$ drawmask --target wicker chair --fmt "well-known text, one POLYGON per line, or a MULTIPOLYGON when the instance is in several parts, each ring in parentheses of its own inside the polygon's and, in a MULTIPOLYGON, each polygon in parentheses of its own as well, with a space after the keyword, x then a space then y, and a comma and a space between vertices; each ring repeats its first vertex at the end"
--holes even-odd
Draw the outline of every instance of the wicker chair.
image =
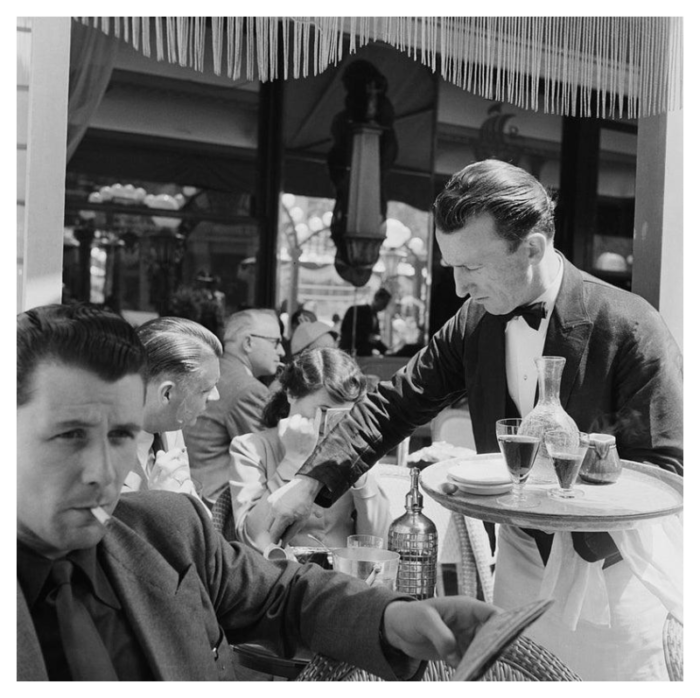
POLYGON ((663 633, 663 645, 666 664, 670 681, 683 681, 683 624, 673 614, 669 613, 664 624, 663 633))
MULTIPOLYGON (((559 659, 546 649, 524 636, 520 636, 504 650, 498 659, 479 680, 484 681, 580 681, 581 679, 564 665, 559 659)), ((380 678, 349 664, 330 659, 322 655, 316 655, 310 664, 297 676, 296 681, 383 681, 380 678)), ((451 681, 454 672, 452 668, 440 661, 430 661, 421 681, 451 681)))
POLYGON ((212 517, 213 523, 217 531, 222 534, 227 541, 231 542, 237 540, 233 515, 231 493, 230 489, 227 485, 223 492, 217 499, 212 509, 212 517))

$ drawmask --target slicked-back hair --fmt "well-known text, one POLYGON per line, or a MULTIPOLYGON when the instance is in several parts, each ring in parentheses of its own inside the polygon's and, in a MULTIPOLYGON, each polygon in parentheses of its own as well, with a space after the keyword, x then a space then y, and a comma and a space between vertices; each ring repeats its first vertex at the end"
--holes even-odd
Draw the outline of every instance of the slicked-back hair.
POLYGON ((243 332, 257 328, 259 322, 262 317, 271 317, 277 326, 279 323, 279 319, 275 311, 271 309, 257 308, 249 308, 232 314, 229 318, 226 324, 224 336, 224 344, 231 342, 238 338, 243 332))
POLYGON ((491 159, 473 163, 453 175, 441 193, 437 197, 433 206, 436 227, 440 232, 448 234, 462 229, 471 220, 486 213, 493 218, 497 233, 509 242, 511 251, 515 250, 526 236, 533 232, 540 232, 550 239, 554 236, 554 202, 540 182, 525 170, 505 162, 491 159))
POLYGON ((138 374, 145 380, 146 355, 144 348, 134 328, 119 315, 110 310, 85 303, 67 305, 56 304, 37 307, 17 315, 17 406, 26 405, 31 399, 33 384, 32 379, 37 366, 43 362, 58 363, 92 372, 104 381, 114 382, 128 375, 138 374))
POLYGON ((199 370, 204 359, 212 355, 220 358, 223 352, 219 339, 210 331, 194 321, 177 317, 160 317, 143 324, 138 329, 138 334, 147 352, 147 376, 149 381, 154 381, 163 376, 175 377, 186 376, 199 370))
POLYGON ((339 403, 356 402, 362 399, 367 392, 368 380, 352 357, 338 348, 320 348, 306 349, 292 359, 283 369, 277 379, 282 388, 271 395, 265 406, 262 415, 262 423, 268 427, 273 427, 289 415, 290 407, 287 395, 296 399, 301 398, 325 388, 333 401, 339 403))

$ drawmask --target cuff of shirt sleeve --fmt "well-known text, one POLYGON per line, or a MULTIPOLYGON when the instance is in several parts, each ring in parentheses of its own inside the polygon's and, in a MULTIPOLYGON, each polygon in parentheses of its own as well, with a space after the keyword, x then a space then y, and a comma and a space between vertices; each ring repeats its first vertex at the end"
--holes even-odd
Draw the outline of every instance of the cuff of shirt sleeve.
POLYGON ((380 627, 379 636, 380 646, 385 659, 389 663, 397 678, 401 680, 414 681, 420 681, 424 673, 427 666, 426 662, 410 657, 400 650, 394 647, 387 641, 384 631, 384 616, 382 616, 380 627))

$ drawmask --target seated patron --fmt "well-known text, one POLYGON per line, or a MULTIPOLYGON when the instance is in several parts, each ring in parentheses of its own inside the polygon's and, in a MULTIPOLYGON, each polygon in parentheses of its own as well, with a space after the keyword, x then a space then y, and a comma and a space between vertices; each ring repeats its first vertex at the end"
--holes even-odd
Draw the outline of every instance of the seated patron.
POLYGON ((191 476, 187 452, 181 430, 184 426, 193 425, 210 401, 218 400, 219 358, 222 352, 221 344, 214 334, 194 321, 175 317, 163 317, 147 322, 138 329, 139 336, 146 349, 146 364, 147 384, 144 414, 144 428, 138 438, 137 447, 138 465, 128 476, 124 484, 124 491, 136 491, 142 489, 159 489, 196 494, 196 488, 191 476))
POLYGON ((186 426, 183 430, 193 476, 202 484, 202 498, 211 507, 228 483, 230 472, 229 445, 235 436, 262 430, 262 411, 270 394, 269 389, 260 378, 274 376, 281 367, 284 354, 279 321, 274 311, 265 309, 248 309, 232 314, 227 323, 224 338, 224 352, 220 360, 219 400, 208 402, 204 411, 193 425, 186 426))
MULTIPOLYGON (((338 418, 366 394, 366 379, 355 362, 343 351, 333 348, 304 350, 289 363, 279 376, 280 389, 271 396, 263 412, 263 422, 267 428, 260 432, 237 437, 231 442, 232 470, 230 485, 237 538, 262 551, 277 541, 272 541, 265 526, 268 495, 291 480, 316 446, 320 428, 338 418)), ((291 545, 317 547, 319 539, 329 547, 344 547, 348 535, 359 533, 386 537, 391 519, 388 500, 372 472, 367 472, 329 509, 318 508, 316 516, 312 516, 290 541, 291 545)))

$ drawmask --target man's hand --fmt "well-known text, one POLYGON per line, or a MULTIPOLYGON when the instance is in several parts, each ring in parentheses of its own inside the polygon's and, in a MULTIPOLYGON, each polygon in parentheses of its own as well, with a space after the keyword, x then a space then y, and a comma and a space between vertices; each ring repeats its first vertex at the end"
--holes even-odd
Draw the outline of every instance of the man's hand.
POLYGON ((185 448, 176 448, 166 452, 160 449, 155 455, 155 461, 148 476, 149 489, 165 490, 177 492, 182 491, 183 484, 190 480, 189 466, 185 448))
POLYGON ((435 660, 440 659, 456 669, 476 632, 498 609, 490 604, 462 596, 447 596, 434 598, 416 602, 396 601, 391 603, 386 607, 383 621, 385 638, 388 643, 411 657, 423 660, 435 660))
POLYGON ((321 483, 311 478, 304 476, 297 476, 288 483, 271 494, 267 500, 270 507, 266 521, 266 527, 273 541, 281 540, 283 544, 294 536, 311 514, 314 508, 314 500, 321 487, 321 483))
POLYGON ((288 418, 281 420, 278 426, 278 434, 285 451, 285 457, 298 464, 302 465, 314 450, 318 440, 318 429, 321 417, 320 410, 318 410, 315 420, 305 418, 300 414, 296 414, 288 418))

